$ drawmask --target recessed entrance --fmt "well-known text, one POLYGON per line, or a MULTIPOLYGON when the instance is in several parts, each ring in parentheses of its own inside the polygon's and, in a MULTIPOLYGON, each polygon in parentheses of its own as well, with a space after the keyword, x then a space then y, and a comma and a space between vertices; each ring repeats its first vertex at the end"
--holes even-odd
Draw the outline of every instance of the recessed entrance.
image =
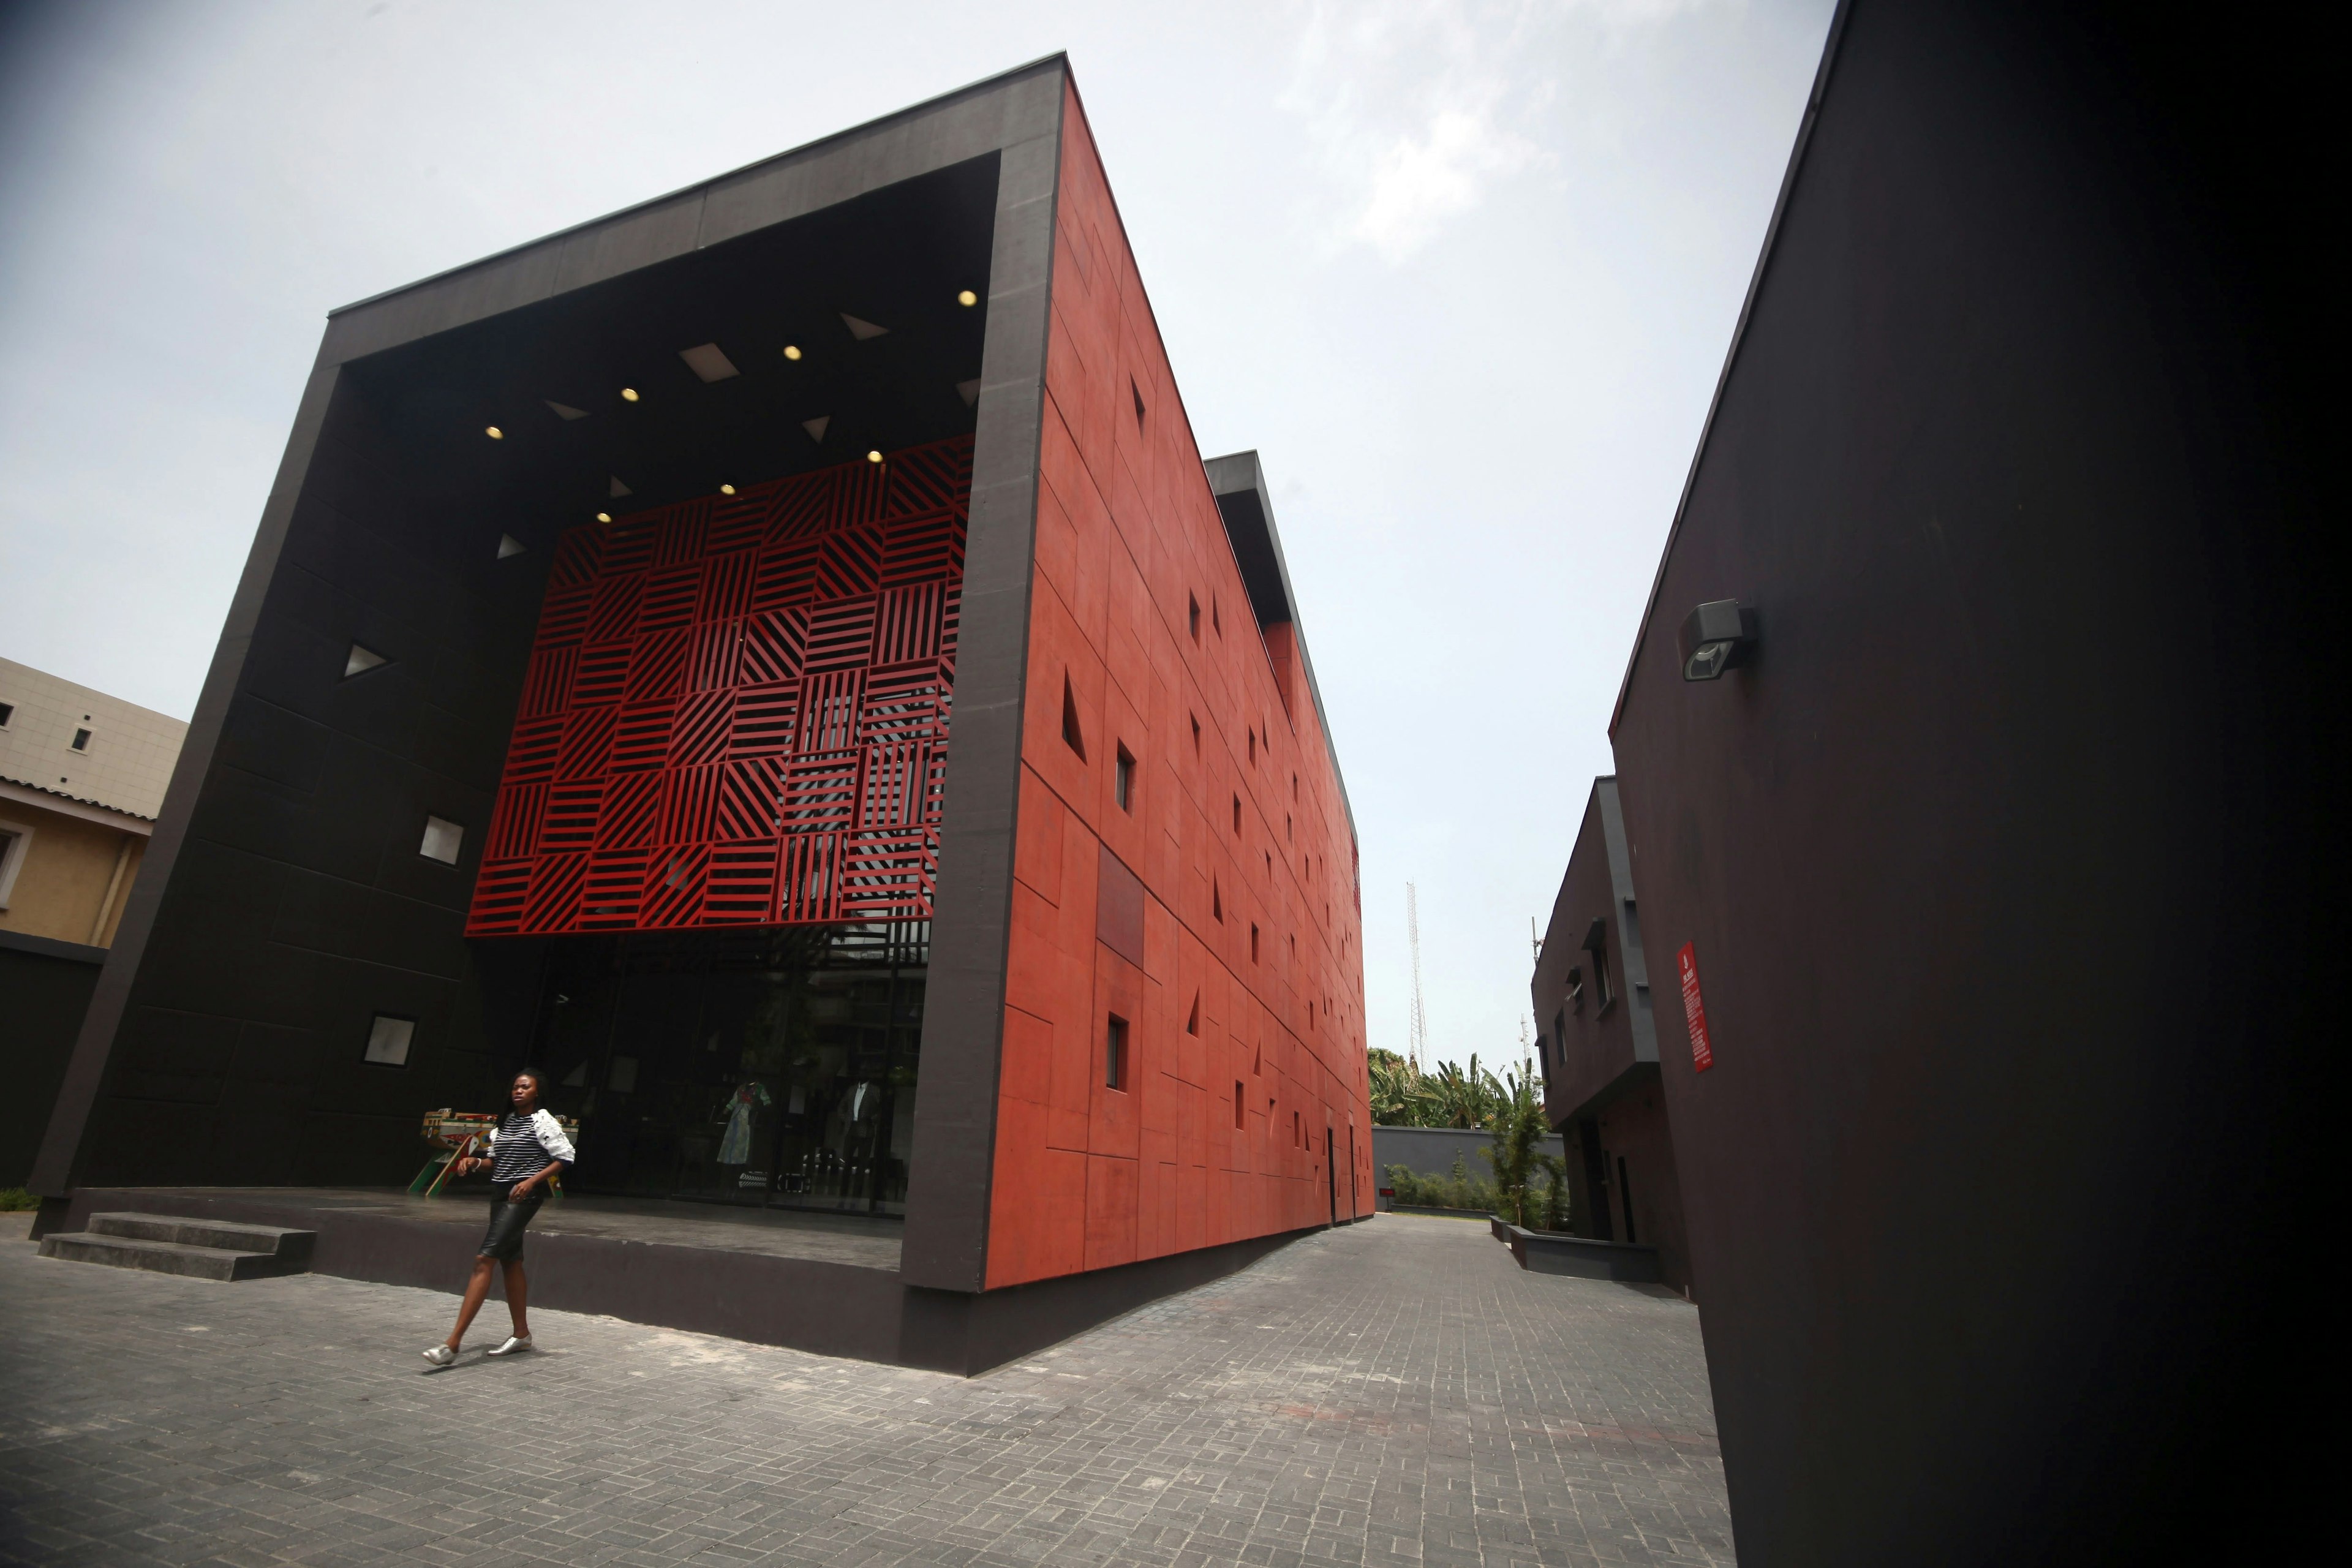
POLYGON ((904 1215, 929 939, 928 921, 558 939, 548 950, 534 1028, 533 1054, 554 1083, 549 1108, 582 1121, 581 1162, 566 1184, 583 1192, 880 1215, 904 1215))

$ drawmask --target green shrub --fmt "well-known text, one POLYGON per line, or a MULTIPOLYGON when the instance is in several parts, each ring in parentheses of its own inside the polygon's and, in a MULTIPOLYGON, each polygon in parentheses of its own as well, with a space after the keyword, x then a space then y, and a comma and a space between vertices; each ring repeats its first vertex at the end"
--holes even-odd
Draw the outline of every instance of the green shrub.
POLYGON ((1537 1154, 1536 1163, 1545 1176, 1547 1184, 1540 1196, 1536 1198, 1529 1211, 1533 1218, 1529 1227, 1566 1233, 1570 1228, 1570 1199, 1567 1164, 1562 1155, 1537 1154))
POLYGON ((0 1189, 0 1212, 18 1212, 38 1208, 39 1199, 22 1185, 0 1189))
POLYGON ((1471 1179, 1458 1155, 1450 1175, 1444 1176, 1417 1173, 1402 1163, 1386 1166, 1388 1185, 1395 1191, 1394 1202, 1400 1205, 1474 1210, 1492 1213, 1497 1205, 1494 1183, 1484 1178, 1471 1179))

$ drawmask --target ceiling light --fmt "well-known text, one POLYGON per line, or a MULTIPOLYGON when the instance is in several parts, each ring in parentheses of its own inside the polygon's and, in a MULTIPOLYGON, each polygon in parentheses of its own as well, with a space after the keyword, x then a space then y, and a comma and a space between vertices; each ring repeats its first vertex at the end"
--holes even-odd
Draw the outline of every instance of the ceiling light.
POLYGON ((957 296, 958 303, 968 308, 976 305, 978 301, 978 298, 975 292, 968 289, 959 292, 957 296))
POLYGON ((736 488, 730 483, 723 483, 718 488, 722 495, 731 496, 736 493, 736 488))
POLYGON ((798 361, 803 356, 800 348, 795 345, 787 345, 782 350, 783 357, 790 361, 798 361))
POLYGON ((634 403, 639 401, 639 394, 633 388, 625 387, 621 390, 621 395, 625 401, 634 403))
POLYGON ((499 426, 491 426, 487 427, 486 433, 488 437, 494 440, 503 439, 503 432, 499 426))
POLYGON ((595 521, 601 523, 608 523, 612 521, 611 513, 601 511, 595 514, 595 521))
POLYGON ((878 449, 869 450, 866 457, 870 463, 879 464, 884 461, 883 455, 878 449))

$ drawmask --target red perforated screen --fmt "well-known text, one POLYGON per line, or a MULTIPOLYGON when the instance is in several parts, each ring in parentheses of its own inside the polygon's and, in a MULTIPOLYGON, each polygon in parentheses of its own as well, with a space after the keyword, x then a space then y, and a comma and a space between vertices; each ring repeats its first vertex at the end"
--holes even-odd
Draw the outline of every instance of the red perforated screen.
POLYGON ((478 936, 930 917, 969 497, 971 441, 967 436, 848 465, 572 530, 560 541, 467 928, 478 936))

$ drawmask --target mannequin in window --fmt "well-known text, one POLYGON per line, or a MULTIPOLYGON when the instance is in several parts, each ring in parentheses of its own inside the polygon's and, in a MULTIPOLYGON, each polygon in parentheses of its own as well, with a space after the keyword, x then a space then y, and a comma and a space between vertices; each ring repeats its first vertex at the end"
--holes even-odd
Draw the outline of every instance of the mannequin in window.
POLYGON ((726 1127, 715 1162, 722 1165, 743 1165, 749 1162, 753 1125, 758 1111, 772 1104, 772 1099, 765 1086, 755 1079, 747 1079, 734 1090, 726 1127))

